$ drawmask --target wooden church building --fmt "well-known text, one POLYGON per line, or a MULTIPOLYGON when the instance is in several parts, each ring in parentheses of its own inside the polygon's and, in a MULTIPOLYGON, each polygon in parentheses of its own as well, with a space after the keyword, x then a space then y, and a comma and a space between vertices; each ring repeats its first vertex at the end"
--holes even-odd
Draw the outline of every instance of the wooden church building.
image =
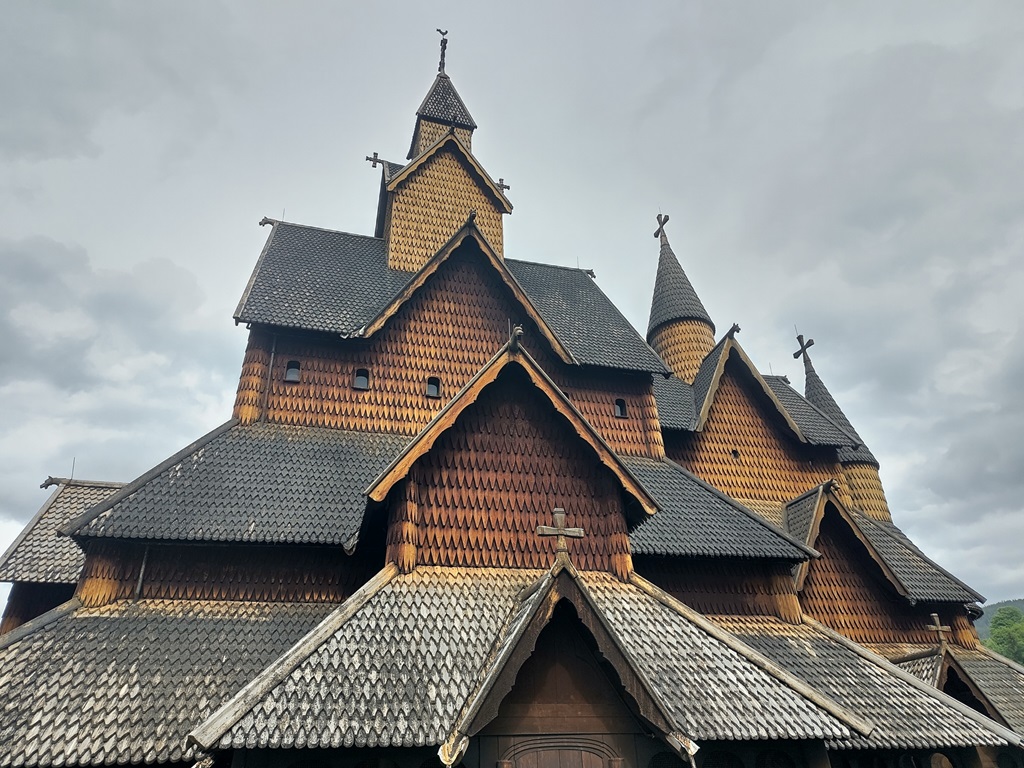
POLYGON ((231 419, 127 484, 49 478, 54 494, 0 560, 0 578, 14 583, 0 633, 0 768, 42 768, 161 764, 231 768, 429 768, 1024 768, 1024 668, 983 648, 972 625, 983 597, 926 557, 893 523, 874 457, 811 365, 810 341, 799 340, 806 375, 803 390, 755 368, 732 327, 723 333, 708 314, 671 247, 665 218, 637 239, 637 256, 659 259, 646 338, 628 324, 587 271, 531 262, 504 251, 503 222, 513 205, 472 150, 476 123, 445 70, 443 41, 440 68, 418 111, 405 161, 366 158, 382 169, 375 230, 361 235, 264 218, 270 232, 234 315, 249 333, 231 419))

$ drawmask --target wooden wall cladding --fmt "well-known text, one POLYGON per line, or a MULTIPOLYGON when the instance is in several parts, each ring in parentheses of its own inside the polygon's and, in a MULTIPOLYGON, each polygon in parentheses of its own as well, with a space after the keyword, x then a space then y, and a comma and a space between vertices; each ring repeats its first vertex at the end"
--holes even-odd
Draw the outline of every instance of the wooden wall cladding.
MULTIPOLYGON (((418 118, 413 153, 413 158, 418 156, 449 132, 451 126, 418 118)), ((455 134, 470 152, 472 148, 472 131, 464 128, 454 128, 455 134)))
POLYGON ((476 211, 476 224, 499 256, 503 253, 503 214, 470 167, 454 150, 446 147, 428 159, 391 193, 386 235, 389 267, 413 272, 422 267, 451 237, 466 221, 471 211, 476 211))
POLYGON ((478 262, 479 254, 468 248, 452 255, 418 294, 408 301, 378 334, 366 341, 332 339, 324 335, 280 335, 275 343, 270 332, 252 329, 241 373, 234 414, 246 424, 259 420, 265 408, 269 422, 415 435, 486 364, 508 339, 509 325, 522 324, 528 331, 522 343, 614 450, 625 455, 663 456, 663 444, 649 375, 590 372, 566 365, 552 355, 538 329, 530 323, 492 269, 478 262), (370 389, 353 389, 353 373, 361 367, 370 371, 370 389), (283 381, 290 360, 300 361, 300 382, 283 381), (427 378, 440 378, 441 398, 426 397, 427 378), (613 412, 617 398, 626 400, 627 418, 617 418, 613 412), (265 395, 272 347, 274 351, 269 395, 265 395))
POLYGON ((703 430, 667 441, 665 448, 668 456, 727 494, 744 502, 751 501, 750 507, 764 514, 766 505, 781 510, 781 505, 805 491, 830 479, 842 479, 842 473, 830 451, 818 449, 802 444, 787 434, 779 416, 769 411, 770 405, 731 361, 726 366, 703 430))
POLYGON ((937 642, 936 633, 926 629, 932 612, 938 612, 942 622, 952 627, 954 641, 971 647, 977 643, 977 638, 962 608, 938 607, 921 604, 913 607, 889 584, 860 542, 834 512, 828 511, 823 518, 815 545, 822 557, 811 561, 800 599, 803 611, 811 617, 859 643, 915 643, 928 644, 937 642))
POLYGON ((78 595, 86 605, 100 605, 137 595, 141 598, 205 600, 238 600, 284 602, 343 602, 380 567, 380 561, 370 562, 357 551, 356 556, 348 556, 340 548, 225 546, 114 544, 101 543, 90 545, 78 595))
POLYGON ((795 623, 800 620, 801 613, 794 582, 788 564, 743 559, 671 558, 646 556, 634 558, 634 566, 638 574, 652 582, 695 610, 708 615, 774 615, 783 620, 795 623))
POLYGON ((707 323, 695 320, 678 320, 659 326, 650 337, 650 344, 679 378, 691 384, 702 362, 715 345, 715 341, 712 329, 707 323))
POLYGON ((584 538, 567 540, 572 562, 580 569, 609 570, 624 578, 630 570, 629 544, 621 490, 615 478, 519 370, 510 367, 438 440, 431 451, 414 464, 402 498, 392 502, 393 518, 389 536, 388 559, 403 564, 415 547, 416 563, 428 565, 547 568, 553 563, 556 552, 556 537, 537 536, 537 525, 552 525, 552 512, 557 506, 566 510, 567 526, 584 528, 584 538))
POLYGON ((852 505, 856 507, 872 518, 884 521, 891 521, 891 516, 886 498, 879 475, 878 469, 873 465, 865 463, 851 463, 843 465, 843 471, 845 475, 852 505))

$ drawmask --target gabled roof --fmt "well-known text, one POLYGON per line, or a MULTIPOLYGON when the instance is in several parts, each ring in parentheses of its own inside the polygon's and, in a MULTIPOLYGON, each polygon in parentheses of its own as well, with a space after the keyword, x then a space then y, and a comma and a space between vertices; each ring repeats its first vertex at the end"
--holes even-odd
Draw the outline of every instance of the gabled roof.
POLYGON ((864 443, 815 370, 805 349, 803 356, 805 371, 805 398, 845 432, 855 438, 858 448, 844 448, 839 451, 839 459, 843 462, 861 462, 868 463, 878 466, 878 461, 864 443))
POLYGON ((859 438, 833 422, 830 418, 791 387, 785 376, 763 375, 764 380, 791 416, 811 444, 841 448, 850 451, 854 451, 861 447, 859 438))
POLYGON ((771 525, 761 517, 673 462, 637 457, 623 457, 622 461, 648 490, 658 505, 659 512, 644 522, 630 534, 633 555, 763 558, 802 561, 818 554, 789 534, 771 525))
POLYGON ((409 442, 407 436, 261 423, 242 426, 233 420, 212 431, 123 488, 65 527, 65 532, 77 536, 208 542, 284 543, 352 546, 361 526, 366 501, 362 492, 368 482, 409 442))
POLYGON ((707 419, 727 363, 734 358, 740 363, 797 439, 804 443, 810 442, 785 407, 746 354, 731 332, 722 338, 705 358, 694 378, 693 387, 696 416, 694 431, 701 431, 707 419))
POLYGON ((431 421, 366 489, 365 493, 372 500, 382 502, 396 482, 404 478, 417 459, 429 452, 436 440, 453 425, 461 413, 475 402, 482 392, 499 378, 508 366, 513 366, 525 372, 531 384, 548 399, 556 411, 568 422, 579 437, 590 446, 596 457, 617 479, 626 493, 633 497, 642 509, 649 515, 657 512, 657 505, 644 487, 632 474, 629 469, 533 359, 518 343, 518 336, 514 333, 512 338, 437 414, 431 421))
POLYGON ((994 707, 1006 723, 1018 733, 1024 735, 1024 667, 991 651, 980 644, 977 648, 968 649, 957 646, 949 646, 950 651, 974 684, 983 692, 986 701, 994 707))
POLYGON ((124 600, 103 606, 85 609, 74 600, 0 638, 0 766, 48 766, 171 763, 196 759, 196 749, 185 744, 185 736, 224 701, 318 623, 335 606, 276 602, 124 600))
MULTIPOLYGON (((784 519, 788 531, 809 546, 813 546, 817 538, 821 521, 829 504, 862 544, 896 591, 910 602, 943 602, 966 603, 985 601, 983 597, 926 556, 891 522, 878 521, 854 509, 847 508, 835 494, 831 480, 806 492, 784 506, 784 519)), ((802 564, 797 573, 797 587, 801 589, 808 570, 808 564, 802 564)))
MULTIPOLYGON (((416 275, 388 267, 386 246, 383 239, 276 221, 235 312, 235 321, 334 334, 344 337, 359 337, 362 328, 372 321, 416 275)), ((584 270, 507 259, 504 263, 549 326, 580 364, 665 374, 669 373, 664 364, 584 270)))
POLYGON ((674 376, 667 378, 656 375, 653 379, 653 389, 657 406, 660 425, 662 429, 680 430, 691 431, 694 427, 696 420, 696 413, 694 401, 694 391, 692 386, 684 380, 674 376))
POLYGON ((471 152, 452 130, 440 137, 430 146, 413 159, 400 171, 389 180, 386 187, 389 192, 395 191, 408 177, 425 164, 433 157, 443 150, 451 150, 461 157, 470 167, 473 174, 477 176, 502 213, 512 213, 512 206, 502 190, 487 173, 471 152))
POLYGON ((478 127, 447 74, 439 72, 416 112, 417 116, 441 123, 471 129, 478 127))
POLYGON ((417 293, 452 255, 467 243, 473 242, 484 257, 484 262, 492 268, 530 319, 534 322, 554 353, 567 363, 576 364, 575 358, 546 322, 522 287, 476 225, 475 218, 472 214, 466 222, 433 257, 416 272, 409 281, 363 328, 360 335, 368 338, 380 331, 399 309, 417 293))
POLYGON ((77 582, 85 559, 81 548, 71 539, 58 533, 59 529, 119 489, 124 484, 49 477, 40 487, 57 486, 49 498, 0 558, 0 581, 73 584, 77 582))
POLYGON ((677 320, 696 320, 705 322, 714 333, 715 326, 672 250, 666 235, 661 230, 660 239, 661 246, 647 334, 648 341, 654 330, 665 323, 677 320))
POLYGON ((912 675, 826 627, 809 619, 796 626, 772 617, 721 616, 714 620, 739 639, 842 705, 870 719, 876 727, 869 735, 853 734, 847 740, 825 739, 828 749, 930 749, 946 747, 1019 743, 1020 737, 967 706, 936 690, 912 675))
POLYGON ((419 567, 407 575, 397 575, 393 567, 376 578, 190 735, 204 749, 291 747, 301 739, 305 747, 445 745, 444 758, 456 760, 461 742, 459 727, 474 728, 474 705, 494 689, 513 648, 531 625, 544 620, 553 599, 587 600, 601 626, 597 634, 614 643, 612 650, 645 688, 654 713, 671 719, 682 747, 691 739, 847 739, 853 731, 870 733, 872 724, 807 686, 643 580, 625 584, 606 574, 556 566, 551 575, 567 581, 561 587, 542 580, 542 571, 478 568, 419 567), (388 642, 369 642, 381 625, 389 628, 388 642), (368 697, 363 682, 371 675, 374 682, 368 697))

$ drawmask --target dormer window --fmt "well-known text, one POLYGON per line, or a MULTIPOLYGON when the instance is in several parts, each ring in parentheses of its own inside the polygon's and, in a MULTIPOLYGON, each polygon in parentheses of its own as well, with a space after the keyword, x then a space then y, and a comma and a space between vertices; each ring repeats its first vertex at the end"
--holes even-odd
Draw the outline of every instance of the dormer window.
POLYGON ((627 409, 625 400, 621 398, 615 400, 614 407, 614 411, 615 417, 620 418, 627 418, 627 409))
POLYGON ((439 377, 434 376, 427 378, 426 391, 426 396, 429 398, 440 398, 441 394, 441 385, 439 377))
POLYGON ((369 370, 365 368, 360 368, 355 371, 352 388, 359 390, 369 390, 370 378, 369 370))
POLYGON ((290 360, 287 364, 284 379, 285 382, 296 383, 301 381, 300 361, 294 360, 290 360))

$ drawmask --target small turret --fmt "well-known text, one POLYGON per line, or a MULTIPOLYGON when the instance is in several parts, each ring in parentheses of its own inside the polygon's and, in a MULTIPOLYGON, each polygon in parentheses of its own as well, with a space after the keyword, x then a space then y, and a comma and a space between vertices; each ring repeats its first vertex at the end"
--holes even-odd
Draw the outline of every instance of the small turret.
POLYGON ((664 229, 669 217, 658 214, 658 228, 654 235, 660 239, 661 248, 647 335, 647 341, 680 379, 691 384, 703 360, 715 345, 715 326, 673 252, 664 229))
POLYGON ((435 143, 435 142, 451 129, 468 150, 472 149, 472 134, 477 126, 463 101, 445 71, 445 58, 447 43, 447 31, 437 30, 442 36, 438 74, 416 113, 417 119, 407 159, 413 159, 435 143))
POLYGON ((845 475, 852 504, 874 519, 891 521, 891 516, 879 474, 879 463, 864 443, 815 370, 807 351, 814 342, 810 339, 805 343, 802 336, 797 336, 801 348, 793 357, 802 356, 805 370, 805 398, 846 432, 857 439, 859 444, 857 448, 841 447, 836 451, 845 475))

